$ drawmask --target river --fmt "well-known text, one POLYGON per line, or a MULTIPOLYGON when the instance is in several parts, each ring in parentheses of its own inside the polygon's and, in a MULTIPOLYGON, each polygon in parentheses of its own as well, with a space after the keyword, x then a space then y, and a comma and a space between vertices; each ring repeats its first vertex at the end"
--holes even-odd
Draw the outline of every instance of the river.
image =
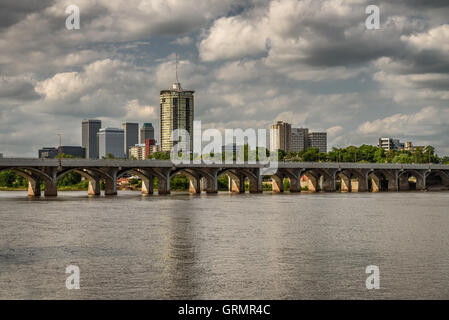
POLYGON ((57 198, 28 199, 25 192, 0 192, 0 299, 314 299, 449 299, 449 192, 273 194, 236 194, 220 193, 216 195, 179 193, 165 196, 141 196, 138 192, 120 191, 117 197, 88 197, 85 192, 60 192, 57 198), (77 265, 80 271, 80 290, 67 290, 65 269, 69 265, 77 265), (365 281, 368 276, 364 271, 368 265, 379 266, 380 289, 367 290, 365 281))

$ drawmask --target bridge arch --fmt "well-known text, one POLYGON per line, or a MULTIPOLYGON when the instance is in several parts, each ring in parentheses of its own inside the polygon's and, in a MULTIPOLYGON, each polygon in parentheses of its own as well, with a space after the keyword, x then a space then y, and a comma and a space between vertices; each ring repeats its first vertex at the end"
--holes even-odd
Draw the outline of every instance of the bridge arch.
POLYGON ((427 172, 426 173, 426 189, 431 191, 434 190, 448 190, 449 188, 449 173, 442 170, 432 170, 427 172))
POLYGON ((321 175, 323 175, 319 172, 313 169, 307 169, 300 173, 300 180, 304 182, 305 181, 307 182, 302 185, 307 184, 307 191, 311 192, 315 192, 319 191, 319 181, 321 175))
POLYGON ((24 166, 24 167, 18 166, 20 167, 1 167, 0 172, 8 170, 26 179, 28 183, 28 196, 41 196, 41 182, 45 182, 45 191, 46 195, 53 195, 54 190, 50 190, 55 184, 55 182, 51 176, 45 172, 36 168, 24 166))
POLYGON ((349 170, 339 170, 335 172, 336 185, 336 189, 341 192, 351 192, 352 190, 351 177, 352 179, 352 172, 349 170))

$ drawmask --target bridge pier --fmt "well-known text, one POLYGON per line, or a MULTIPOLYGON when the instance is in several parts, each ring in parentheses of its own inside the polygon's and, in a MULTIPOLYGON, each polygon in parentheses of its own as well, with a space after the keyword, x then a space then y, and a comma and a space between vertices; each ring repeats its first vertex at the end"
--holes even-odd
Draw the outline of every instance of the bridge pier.
POLYGON ((351 192, 352 189, 351 184, 351 179, 346 177, 347 176, 341 176, 341 180, 340 178, 341 184, 341 192, 351 192))
POLYGON ((170 172, 167 170, 161 170, 160 172, 159 170, 158 179, 159 183, 158 184, 158 194, 162 195, 163 194, 170 194, 170 172))
POLYGON ((120 170, 113 168, 115 169, 103 170, 108 174, 108 178, 106 179, 105 180, 105 194, 106 196, 110 196, 117 195, 117 172, 120 170))
POLYGON ((192 177, 189 181, 189 192, 193 194, 197 194, 201 193, 202 189, 202 186, 201 179, 193 178, 192 177))
POLYGON ((380 179, 373 173, 368 173, 368 179, 372 180, 371 181, 371 191, 374 192, 380 192, 381 188, 380 179))
POLYGON ((260 173, 260 169, 258 168, 253 168, 255 169, 251 169, 247 170, 248 178, 250 183, 249 190, 250 193, 262 193, 263 191, 262 180, 263 176, 260 173))
POLYGON ((284 192, 283 178, 285 178, 281 175, 273 175, 272 178, 272 192, 275 193, 280 193, 284 192))
POLYGON ((98 179, 88 179, 88 195, 91 196, 97 196, 101 194, 100 184, 100 180, 98 179))
POLYGON ((300 181, 300 177, 296 176, 294 177, 290 177, 290 192, 293 193, 301 192, 300 181))
POLYGON ((426 189, 426 174, 424 172, 420 175, 416 176, 416 190, 423 191, 427 190, 426 189))
POLYGON ((393 192, 398 192, 399 190, 399 171, 395 170, 396 171, 391 172, 389 176, 388 177, 388 191, 393 192))
POLYGON ((358 177, 357 182, 357 188, 354 188, 352 182, 351 185, 351 192, 368 192, 368 179, 365 175, 364 177, 358 177))
POLYGON ((322 191, 327 192, 335 192, 336 190, 336 180, 334 174, 332 174, 332 176, 327 177, 323 176, 322 187, 322 191))
POLYGON ((409 178, 407 174, 402 174, 399 178, 399 188, 401 191, 406 190, 410 190, 409 178))
POLYGON ((204 177, 205 182, 206 186, 206 192, 210 194, 213 193, 218 193, 218 183, 216 174, 213 173, 211 174, 215 176, 213 177, 204 177))
POLYGON ((245 183, 245 177, 242 175, 238 175, 240 176, 234 177, 228 176, 229 186, 228 184, 229 190, 230 192, 237 193, 244 193, 245 191, 245 186, 244 181, 245 183))
POLYGON ((142 185, 141 191, 142 195, 149 195, 153 194, 153 177, 150 173, 147 177, 148 178, 141 177, 142 185))
POLYGON ((51 180, 45 179, 45 189, 44 194, 46 197, 49 196, 57 196, 57 168, 55 167, 49 167, 45 169, 44 168, 44 172, 51 178, 51 180))
POLYGON ((40 197, 41 195, 41 190, 40 183, 41 183, 40 179, 28 179, 28 196, 33 197, 40 197))

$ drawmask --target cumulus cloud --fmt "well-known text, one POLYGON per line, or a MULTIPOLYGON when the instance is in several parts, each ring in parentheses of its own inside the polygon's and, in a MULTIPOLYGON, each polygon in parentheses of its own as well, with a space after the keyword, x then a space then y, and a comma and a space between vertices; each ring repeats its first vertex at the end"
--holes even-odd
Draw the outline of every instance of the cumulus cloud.
POLYGON ((440 110, 432 106, 424 108, 413 114, 403 114, 399 113, 394 115, 372 121, 368 121, 359 126, 358 132, 362 134, 375 135, 399 136, 412 135, 418 132, 421 135, 433 135, 438 133, 441 128, 439 126, 446 126, 449 120, 449 110, 440 110))
POLYGON ((169 87, 175 80, 175 53, 180 53, 179 74, 182 85, 195 91, 195 117, 202 120, 204 128, 267 128, 276 119, 290 121, 293 125, 328 131, 330 146, 367 143, 375 144, 379 134, 397 135, 421 143, 432 143, 442 152, 449 152, 447 102, 449 98, 449 26, 447 22, 449 6, 445 0, 422 1, 418 0, 378 1, 381 11, 381 30, 367 30, 365 26, 367 0, 201 0, 193 2, 185 0, 77 1, 81 14, 81 29, 70 31, 65 28, 66 6, 73 3, 69 0, 33 1, 27 5, 5 0, 0 5, 0 152, 9 155, 35 156, 38 147, 55 145, 55 132, 63 132, 65 144, 80 144, 80 123, 82 118, 101 118, 105 125, 118 126, 122 121, 153 122, 158 133, 159 90, 169 87))

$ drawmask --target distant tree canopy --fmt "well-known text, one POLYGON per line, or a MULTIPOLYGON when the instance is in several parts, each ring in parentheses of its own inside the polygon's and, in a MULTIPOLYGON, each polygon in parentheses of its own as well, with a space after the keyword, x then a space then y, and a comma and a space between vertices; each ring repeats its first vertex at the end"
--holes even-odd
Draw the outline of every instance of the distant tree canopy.
POLYGON ((148 156, 148 159, 163 160, 170 160, 170 153, 164 152, 154 152, 148 156))
MULTIPOLYGON (((350 146, 343 148, 332 148, 332 150, 326 153, 320 152, 318 148, 309 148, 305 151, 297 152, 278 150, 278 161, 301 162, 332 162, 387 163, 449 163, 449 155, 441 158, 435 154, 435 147, 429 146, 424 148, 418 147, 413 151, 402 150, 398 151, 386 151, 379 147, 365 144, 360 146, 350 146)), ((242 150, 233 153, 233 159, 236 160, 237 152, 243 152, 244 160, 259 158, 257 150, 250 150, 247 144, 242 150)), ((149 159, 166 160, 170 160, 170 153, 164 152, 155 152, 148 157, 149 159)), ((203 155, 203 159, 210 159, 215 155, 211 153, 210 155, 203 155)), ((224 161, 225 157, 224 152, 221 156, 224 161)), ((196 154, 194 158, 192 155, 190 159, 199 157, 196 154)), ((270 151, 266 150, 267 157, 270 151)))
POLYGON ((290 152, 286 153, 280 149, 279 154, 279 161, 316 161, 339 162, 356 162, 387 163, 448 163, 449 157, 440 158, 435 153, 434 147, 430 146, 423 148, 417 147, 413 152, 405 150, 395 151, 391 150, 386 152, 382 148, 369 145, 362 145, 359 147, 353 146, 349 146, 345 148, 334 148, 327 153, 320 153, 318 149, 314 148, 309 148, 305 151, 294 153, 296 152, 290 152))

